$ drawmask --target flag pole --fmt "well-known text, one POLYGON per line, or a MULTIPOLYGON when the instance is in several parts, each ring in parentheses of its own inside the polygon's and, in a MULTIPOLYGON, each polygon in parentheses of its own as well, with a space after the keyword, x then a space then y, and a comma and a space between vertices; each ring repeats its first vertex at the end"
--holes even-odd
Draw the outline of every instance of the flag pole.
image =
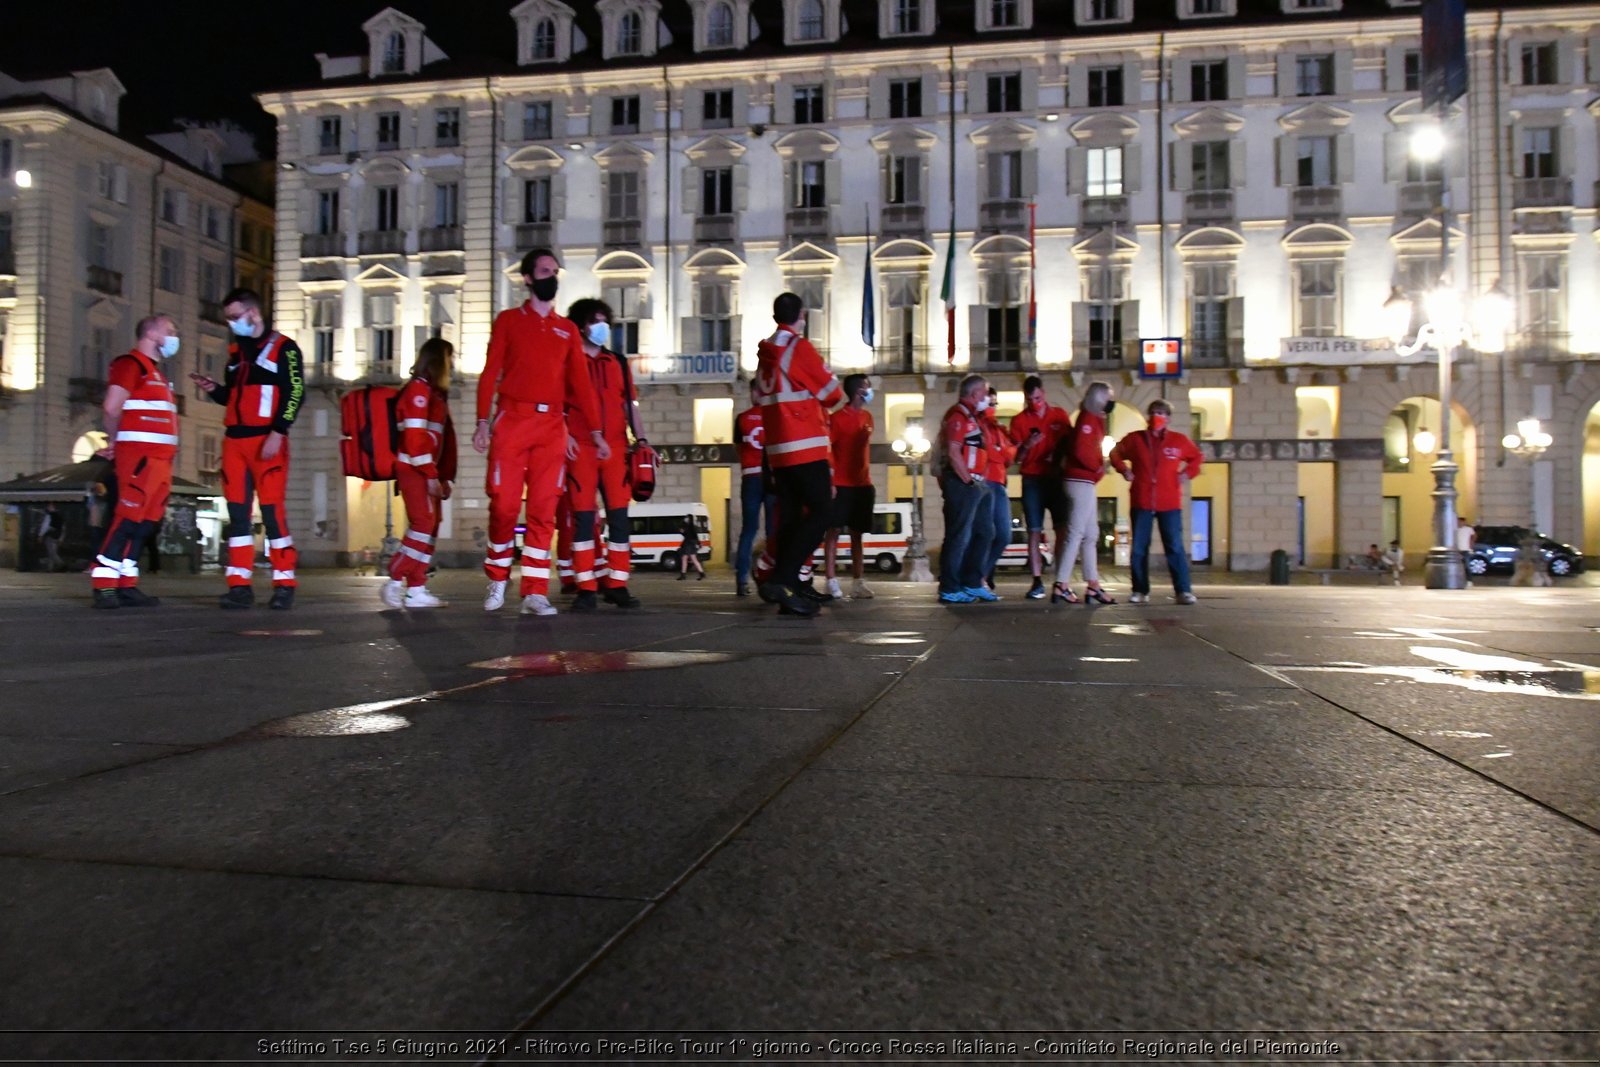
POLYGON ((1036 201, 1030 198, 1029 209, 1029 290, 1030 294, 1028 315, 1029 341, 1036 358, 1037 311, 1036 288, 1036 259, 1035 255, 1036 237, 1036 201))

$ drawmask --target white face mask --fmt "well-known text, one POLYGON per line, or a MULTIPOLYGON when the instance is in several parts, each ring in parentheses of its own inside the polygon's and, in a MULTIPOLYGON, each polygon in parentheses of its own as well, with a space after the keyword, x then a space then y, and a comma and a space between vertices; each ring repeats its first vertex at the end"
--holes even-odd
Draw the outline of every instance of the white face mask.
POLYGON ((240 337, 254 337, 254 327, 247 316, 241 315, 238 319, 228 320, 228 326, 233 334, 240 337))
POLYGON ((586 330, 586 337, 589 342, 597 347, 603 348, 608 344, 610 337, 610 329, 609 324, 603 321, 597 321, 589 325, 586 330))
POLYGON ((985 396, 979 399, 975 406, 975 411, 981 413, 987 410, 990 406, 989 397, 985 396))
POLYGON ((159 348, 160 355, 165 359, 169 359, 176 355, 180 347, 180 340, 178 336, 174 335, 169 335, 164 339, 159 348))

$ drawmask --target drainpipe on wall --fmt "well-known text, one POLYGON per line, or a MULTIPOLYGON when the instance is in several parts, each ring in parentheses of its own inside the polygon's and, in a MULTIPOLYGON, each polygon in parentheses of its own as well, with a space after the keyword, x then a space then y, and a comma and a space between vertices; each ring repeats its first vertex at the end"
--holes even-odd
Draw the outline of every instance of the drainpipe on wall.
MULTIPOLYGON (((1156 108, 1157 124, 1157 199, 1159 263, 1162 313, 1162 336, 1172 336, 1168 271, 1168 245, 1165 214, 1166 150, 1164 116, 1164 106, 1167 81, 1167 72, 1165 58, 1165 31, 1158 37, 1158 80, 1156 108)), ((1162 392, 1165 398, 1165 379, 1162 392)))
MULTIPOLYGON (((665 284, 664 303, 668 313, 668 329, 674 329, 679 318, 673 303, 674 248, 672 240, 672 220, 674 212, 672 197, 672 173, 674 169, 672 155, 672 93, 668 65, 664 63, 661 68, 664 96, 665 138, 663 196, 664 220, 664 261, 665 284)), ((660 341, 657 337, 653 342, 659 346, 660 341)))
POLYGON ((499 129, 501 118, 499 103, 493 88, 493 78, 485 78, 485 87, 491 106, 491 154, 490 161, 491 183, 491 221, 489 239, 490 274, 491 280, 490 315, 491 325, 499 310, 498 303, 501 281, 501 271, 498 265, 498 231, 500 224, 498 202, 498 191, 501 178, 498 159, 499 129))
MULTIPOLYGON (((1494 208, 1497 225, 1497 273, 1503 278, 1506 266, 1506 221, 1502 193, 1504 153, 1500 83, 1499 77, 1503 42, 1503 11, 1497 11, 1494 31, 1492 92, 1493 122, 1494 208)), ((1508 378, 1511 346, 1507 345, 1506 350, 1499 355, 1499 412, 1502 432, 1508 430, 1508 378)), ((1497 468, 1503 468, 1507 462, 1508 454, 1502 441, 1498 446, 1497 468)), ((1517 291, 1513 283, 1511 300, 1517 299, 1517 291)), ((1499 441, 1501 434, 1494 437, 1499 441)))

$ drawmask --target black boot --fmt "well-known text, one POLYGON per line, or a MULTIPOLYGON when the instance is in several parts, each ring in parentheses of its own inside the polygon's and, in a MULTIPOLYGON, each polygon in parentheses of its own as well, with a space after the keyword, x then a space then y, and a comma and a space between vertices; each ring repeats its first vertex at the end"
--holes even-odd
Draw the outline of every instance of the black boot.
POLYGON ((134 607, 151 607, 159 605, 159 598, 148 595, 136 587, 126 587, 117 589, 118 598, 123 606, 134 607))
POLYGON ((601 596, 606 602, 614 605, 619 608, 628 609, 637 608, 641 605, 639 599, 631 594, 626 586, 605 587, 601 592, 601 596))
POLYGON ((295 587, 289 586, 276 586, 269 603, 269 608, 276 610, 286 610, 292 608, 295 596, 295 587))
POLYGON ((97 609, 118 609, 123 605, 116 589, 94 589, 93 594, 93 607, 97 609))
POLYGON ((594 590, 579 590, 570 608, 574 612, 591 612, 596 610, 598 606, 597 596, 594 590))
POLYGON ((253 607, 254 601, 253 589, 249 586, 232 586, 219 600, 220 607, 224 609, 241 610, 253 607))

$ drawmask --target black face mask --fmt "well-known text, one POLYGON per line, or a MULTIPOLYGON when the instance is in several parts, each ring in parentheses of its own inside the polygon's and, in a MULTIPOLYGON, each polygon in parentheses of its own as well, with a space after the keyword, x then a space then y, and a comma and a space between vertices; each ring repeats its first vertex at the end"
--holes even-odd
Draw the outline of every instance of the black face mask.
POLYGON ((1109 417, 1115 405, 1114 400, 1106 400, 1102 414, 1104 417, 1109 417))
POLYGON ((530 290, 535 298, 544 302, 552 301, 558 292, 559 280, 555 275, 544 278, 537 278, 532 280, 530 290))

